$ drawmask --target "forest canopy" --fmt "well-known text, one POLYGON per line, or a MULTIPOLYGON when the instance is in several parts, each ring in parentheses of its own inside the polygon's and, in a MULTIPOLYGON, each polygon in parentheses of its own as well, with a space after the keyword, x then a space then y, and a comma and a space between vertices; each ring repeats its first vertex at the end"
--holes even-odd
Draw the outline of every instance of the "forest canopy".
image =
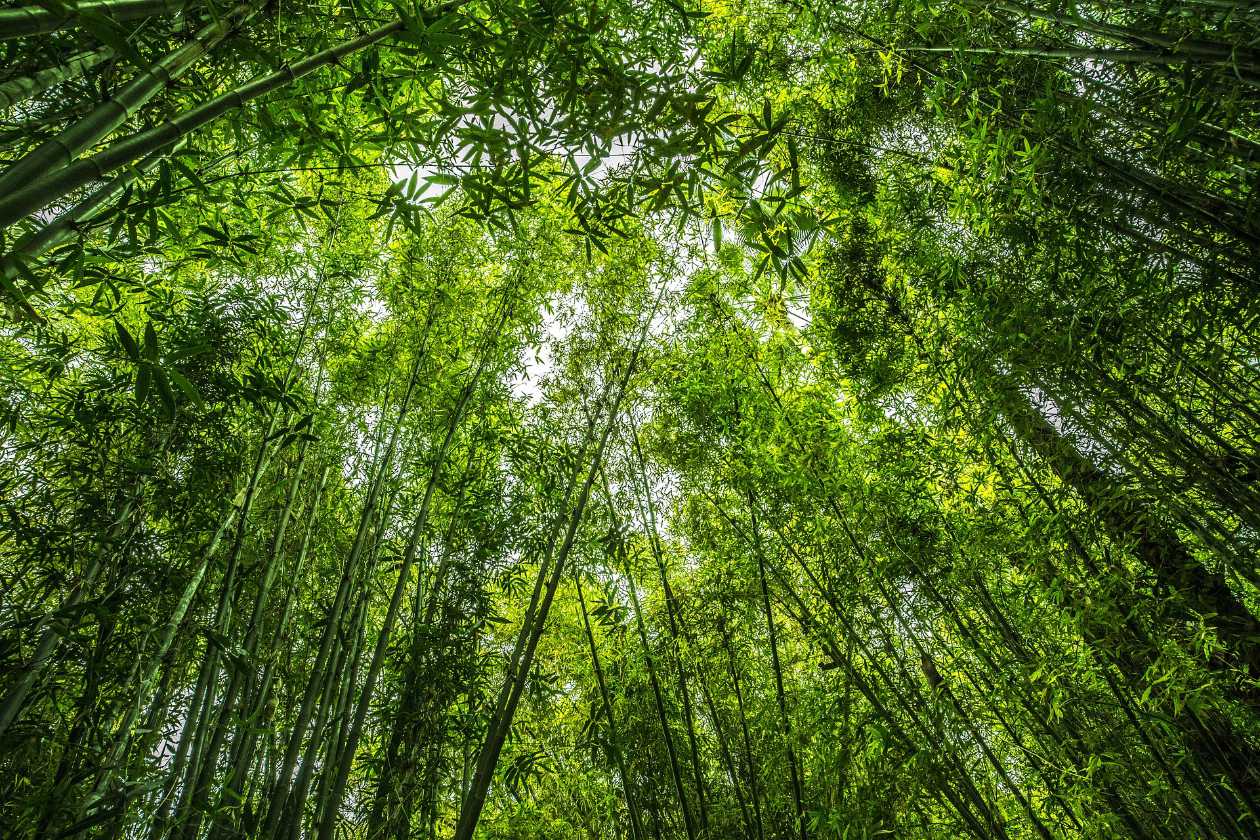
POLYGON ((152 840, 526 840, 1252 838, 1260 834, 1260 7, 1245 0, 883 0, 806 4, 790 0, 273 0, 3 0, 0 32, 0 837, 152 840))

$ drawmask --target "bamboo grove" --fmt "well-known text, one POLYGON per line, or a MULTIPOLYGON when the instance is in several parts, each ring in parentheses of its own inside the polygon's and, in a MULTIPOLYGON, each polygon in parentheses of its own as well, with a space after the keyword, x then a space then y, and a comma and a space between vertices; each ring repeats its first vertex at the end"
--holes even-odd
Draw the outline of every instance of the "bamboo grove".
POLYGON ((1260 8, 1243 0, 888 0, 808 4, 785 0, 274 0, 5 0, 0 16, 0 837, 177 840, 624 838, 631 840, 958 838, 1254 838, 1260 833, 1260 8))

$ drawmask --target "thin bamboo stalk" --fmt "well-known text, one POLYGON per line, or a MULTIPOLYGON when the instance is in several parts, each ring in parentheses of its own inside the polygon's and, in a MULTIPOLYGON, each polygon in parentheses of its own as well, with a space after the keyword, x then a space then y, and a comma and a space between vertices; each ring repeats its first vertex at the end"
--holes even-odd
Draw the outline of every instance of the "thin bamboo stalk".
MULTIPOLYGON (((141 131, 116 141, 100 153, 63 167, 26 187, 14 190, 0 199, 0 229, 5 228, 35 211, 131 162, 163 149, 224 114, 324 67, 336 64, 344 57, 381 42, 404 28, 404 20, 398 19, 356 38, 348 40, 272 73, 263 75, 231 91, 169 119, 151 129, 141 131)), ((464 6, 470 0, 451 0, 443 5, 424 11, 420 20, 429 23, 464 6)))

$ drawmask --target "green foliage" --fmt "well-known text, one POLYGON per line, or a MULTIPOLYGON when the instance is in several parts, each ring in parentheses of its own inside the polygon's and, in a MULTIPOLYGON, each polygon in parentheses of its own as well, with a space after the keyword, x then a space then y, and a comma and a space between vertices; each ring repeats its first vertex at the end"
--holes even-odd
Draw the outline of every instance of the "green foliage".
POLYGON ((1245 2, 869 2, 863 3, 458 0, 430 5, 362 0, 262 4, 52 1, 0 10, 0 786, 0 837, 201 840, 319 838, 728 838, 1237 838, 1260 834, 1260 320, 1256 184, 1260 169, 1260 18, 1245 2))

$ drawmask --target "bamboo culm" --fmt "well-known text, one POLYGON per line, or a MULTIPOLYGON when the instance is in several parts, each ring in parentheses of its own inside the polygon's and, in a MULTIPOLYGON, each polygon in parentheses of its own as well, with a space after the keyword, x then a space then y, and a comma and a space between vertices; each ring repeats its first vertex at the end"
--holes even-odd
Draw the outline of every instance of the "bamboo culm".
POLYGON ((22 6, 0 10, 0 40, 4 40, 54 32, 73 24, 77 16, 82 14, 103 15, 119 22, 173 13, 183 9, 188 0, 88 0, 71 6, 69 14, 60 13, 41 6, 22 6))
POLYGON ((65 60, 62 64, 44 69, 27 76, 19 77, 0 84, 0 110, 6 109, 35 97, 55 86, 79 77, 113 57, 113 50, 109 47, 101 47, 94 50, 77 53, 65 60))
MULTIPOLYGON (((0 229, 4 229, 33 212, 59 199, 118 168, 164 148, 225 113, 286 85, 320 68, 335 64, 345 57, 382 41, 403 29, 405 21, 397 19, 361 36, 329 48, 277 71, 260 77, 152 128, 119 140, 101 152, 63 167, 30 185, 0 197, 0 229)), ((469 0, 454 0, 425 13, 423 20, 431 21, 464 5, 469 0)))
POLYGON ((227 15, 204 26, 189 41, 150 66, 85 116, 13 163, 0 176, 0 196, 8 197, 71 163, 81 154, 123 124, 139 109, 166 87, 178 79, 237 26, 243 25, 254 13, 248 4, 242 3, 231 10, 227 15))

